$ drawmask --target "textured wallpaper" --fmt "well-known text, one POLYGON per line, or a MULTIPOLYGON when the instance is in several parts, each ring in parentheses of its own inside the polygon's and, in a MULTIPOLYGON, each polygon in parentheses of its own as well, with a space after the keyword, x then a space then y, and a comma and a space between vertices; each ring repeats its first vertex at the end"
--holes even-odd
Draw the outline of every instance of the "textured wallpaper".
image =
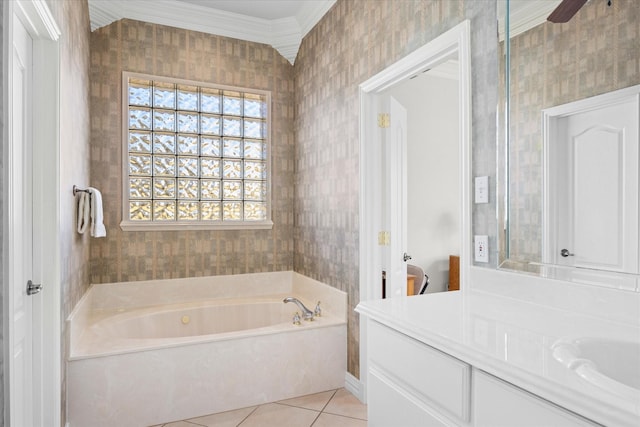
POLYGON ((129 20, 122 20, 92 32, 91 37, 91 184, 102 191, 107 238, 93 239, 91 246, 91 283, 99 283, 288 270, 293 270, 294 137, 293 130, 293 67, 270 46, 158 25, 129 20), (122 189, 121 91, 122 71, 128 71, 272 91, 271 163, 272 167, 272 217, 274 225, 272 230, 211 231, 166 231, 124 232, 120 229, 122 189))
POLYGON ((62 334, 62 353, 61 357, 62 369, 62 426, 65 422, 66 412, 66 361, 69 350, 66 338, 67 328, 66 319, 89 286, 89 236, 76 234, 75 203, 72 191, 73 184, 83 186, 89 182, 90 123, 89 88, 89 39, 90 29, 87 0, 63 0, 51 2, 52 12, 61 30, 59 42, 60 62, 60 186, 61 190, 60 199, 60 276, 62 308, 61 318, 62 334))
MULTIPOLYGON (((63 31, 61 42, 61 187, 62 319, 64 319, 91 283, 283 270, 293 269, 349 292, 349 372, 359 377, 359 323, 353 309, 358 302, 358 84, 468 17, 472 21, 473 153, 473 174, 495 177, 496 29, 493 1, 459 0, 341 0, 304 39, 295 68, 269 46, 144 23, 123 20, 89 34, 87 1, 63 0, 50 3, 63 31), (272 91, 273 230, 247 231, 167 232, 122 232, 119 228, 121 209, 121 72, 125 70, 249 87, 272 91), (103 191, 108 238, 89 240, 74 233, 72 185, 92 185, 103 191)), ((475 234, 488 234, 495 242, 496 218, 494 203, 474 207, 473 224, 475 234)))
MULTIPOLYGON (((7 65, 5 59, 7 52, 5 52, 4 35, 4 22, 5 8, 4 3, 0 7, 0 48, 2 51, 0 58, 0 67, 2 78, 2 83, 0 86, 0 98, 2 101, 0 104, 0 133, 3 143, 3 149, 4 151, 5 138, 4 115, 5 115, 4 106, 5 94, 4 92, 7 74, 5 68, 7 65)), ((4 280, 4 243, 0 247, 0 283, 3 283, 0 287, 0 348, 4 348, 4 319, 3 310, 4 304, 3 300, 4 280)), ((4 186, 4 156, 0 163, 0 236, 4 242, 4 196, 3 192, 4 186)), ((0 351, 0 427, 4 425, 4 406, 5 401, 4 390, 4 351, 0 351)))
MULTIPOLYGON (((359 377, 359 317, 353 310, 359 301, 359 84, 467 18, 471 19, 473 115, 473 174, 495 176, 495 123, 497 99, 497 72, 498 68, 495 3, 486 1, 349 0, 338 2, 303 40, 295 65, 296 135, 295 271, 322 281, 347 292, 349 296, 348 371, 359 377)), ((473 223, 476 234, 488 234, 495 244, 496 226, 495 204, 479 205, 474 213, 473 223)))
MULTIPOLYGON (((438 0, 410 1, 340 0, 304 39, 294 68, 269 46, 124 19, 91 33, 91 184, 103 191, 107 237, 91 241, 91 283, 287 270, 293 269, 349 293, 348 372, 359 377, 359 325, 353 309, 359 301, 358 266, 358 173, 358 123, 359 117, 358 84, 468 17, 472 21, 473 117, 473 173, 495 176, 495 108, 497 101, 497 52, 495 13, 492 2, 438 0), (123 232, 119 229, 121 210, 121 74, 123 70, 268 90, 272 91, 273 113, 272 138, 274 230, 247 231, 123 232)), ((488 204, 474 210, 474 226, 478 234, 488 234, 495 240, 495 205, 488 204)))
POLYGON ((545 23, 512 39, 511 52, 512 83, 511 88, 511 125, 510 160, 511 167, 510 200, 511 211, 510 224, 510 254, 512 259, 541 261, 542 235, 542 153, 543 147, 541 110, 547 108, 634 85, 640 84, 640 2, 636 0, 615 0, 609 8, 605 2, 589 2, 566 24, 545 23))

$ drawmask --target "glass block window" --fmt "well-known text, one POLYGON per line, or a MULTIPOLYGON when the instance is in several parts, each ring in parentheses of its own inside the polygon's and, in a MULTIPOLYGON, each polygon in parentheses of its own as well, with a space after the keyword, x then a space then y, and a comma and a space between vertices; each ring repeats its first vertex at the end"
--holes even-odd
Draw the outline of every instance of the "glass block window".
POLYGON ((125 161, 123 227, 139 224, 154 224, 143 228, 167 228, 163 225, 191 225, 195 228, 207 228, 211 225, 238 225, 270 223, 269 194, 268 135, 270 94, 264 91, 225 87, 202 83, 130 73, 125 73, 123 78, 125 161))

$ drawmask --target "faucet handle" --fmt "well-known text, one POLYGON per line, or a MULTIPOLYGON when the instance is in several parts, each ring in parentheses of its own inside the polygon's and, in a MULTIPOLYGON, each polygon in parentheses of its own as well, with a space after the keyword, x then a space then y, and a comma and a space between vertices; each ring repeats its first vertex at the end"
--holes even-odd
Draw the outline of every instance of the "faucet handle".
POLYGON ((293 317, 293 324, 296 325, 300 325, 301 318, 299 312, 295 312, 294 316, 293 317))
POLYGON ((320 301, 318 301, 316 306, 314 310, 314 317, 321 317, 322 313, 322 311, 320 305, 320 301))

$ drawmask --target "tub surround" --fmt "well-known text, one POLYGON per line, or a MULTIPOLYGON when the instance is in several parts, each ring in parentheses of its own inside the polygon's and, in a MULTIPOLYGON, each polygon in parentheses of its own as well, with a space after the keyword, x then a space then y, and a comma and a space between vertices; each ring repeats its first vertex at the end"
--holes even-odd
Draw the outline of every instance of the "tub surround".
POLYGON ((346 367, 346 293, 296 273, 283 272, 93 285, 68 319, 71 353, 68 362, 68 418, 71 426, 139 426, 190 418, 319 392, 344 386, 346 367), (130 338, 114 336, 119 327, 115 322, 174 309, 189 311, 211 304, 228 307, 237 303, 264 305, 282 303, 284 321, 255 329, 209 335, 195 335, 173 338, 130 338), (294 296, 312 309, 321 300, 322 317, 299 326, 293 325, 287 313, 293 314, 298 307, 285 306, 281 299, 285 296, 294 296))
MULTIPOLYGON (((450 359, 470 367, 468 387, 462 394, 468 396, 488 384, 507 383, 543 399, 567 410, 566 414, 579 425, 589 424, 589 420, 606 425, 631 426, 640 423, 640 401, 618 396, 585 381, 554 359, 552 347, 559 339, 586 337, 602 338, 640 343, 640 293, 623 291, 526 276, 500 271, 470 267, 470 286, 467 291, 363 302, 356 308, 359 313, 368 317, 372 330, 392 331, 447 354, 450 359)), ((472 397, 466 408, 460 409, 459 418, 452 416, 456 424, 481 425, 482 408, 472 407, 485 401, 472 397)), ((369 409, 373 407, 375 396, 370 395, 369 409)), ((451 413, 439 406, 446 417, 451 413)), ((370 366, 369 387, 376 377, 372 379, 370 366)), ((368 360, 374 357, 371 347, 368 360)))

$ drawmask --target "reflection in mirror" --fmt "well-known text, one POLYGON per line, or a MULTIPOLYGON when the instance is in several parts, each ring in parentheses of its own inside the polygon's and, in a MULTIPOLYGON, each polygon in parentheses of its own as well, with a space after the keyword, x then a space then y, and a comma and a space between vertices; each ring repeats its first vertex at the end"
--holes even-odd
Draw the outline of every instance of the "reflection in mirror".
POLYGON ((500 154, 499 195, 505 202, 499 206, 501 266, 539 274, 573 278, 580 277, 579 281, 638 290, 638 202, 632 199, 638 195, 638 96, 634 94, 614 108, 606 100, 598 107, 584 105, 640 83, 640 1, 633 0, 590 0, 564 23, 547 22, 547 18, 562 2, 558 0, 510 0, 502 5, 505 28, 509 42, 505 47, 503 82, 508 79, 502 90, 508 114, 503 115, 501 129, 508 129, 500 154), (618 123, 624 113, 632 117, 632 123, 618 123), (620 272, 615 278, 603 270, 620 272), (590 248, 589 260, 585 263, 586 248, 590 248), (625 248, 635 248, 635 252, 624 253, 625 248), (610 111, 597 111, 608 106, 610 111), (587 230, 576 229, 586 224, 587 230))

